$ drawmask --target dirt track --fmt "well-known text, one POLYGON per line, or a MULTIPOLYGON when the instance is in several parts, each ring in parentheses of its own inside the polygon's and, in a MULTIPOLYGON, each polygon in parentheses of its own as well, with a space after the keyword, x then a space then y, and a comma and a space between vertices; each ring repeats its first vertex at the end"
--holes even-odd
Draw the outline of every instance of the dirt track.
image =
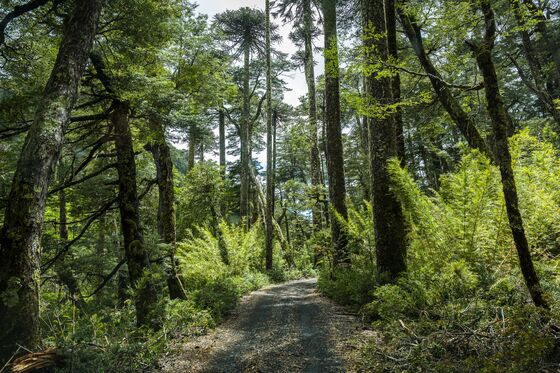
POLYGON ((209 373, 230 372, 345 372, 353 370, 346 365, 345 357, 351 348, 349 340, 359 332, 358 322, 342 308, 317 293, 315 279, 306 279, 268 287, 252 293, 244 298, 232 316, 209 335, 196 338, 181 346, 178 352, 163 363, 165 372, 205 372, 209 373))

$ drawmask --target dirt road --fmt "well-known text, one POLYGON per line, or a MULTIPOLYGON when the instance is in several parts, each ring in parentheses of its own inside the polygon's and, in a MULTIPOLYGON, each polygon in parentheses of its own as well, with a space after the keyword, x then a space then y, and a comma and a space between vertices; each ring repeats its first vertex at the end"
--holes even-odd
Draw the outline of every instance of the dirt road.
POLYGON ((289 372, 349 372, 345 359, 346 352, 351 349, 349 342, 359 329, 357 321, 342 308, 317 293, 315 279, 306 279, 268 287, 244 297, 240 305, 230 318, 209 335, 196 338, 183 345, 174 357, 164 362, 164 372, 289 372))

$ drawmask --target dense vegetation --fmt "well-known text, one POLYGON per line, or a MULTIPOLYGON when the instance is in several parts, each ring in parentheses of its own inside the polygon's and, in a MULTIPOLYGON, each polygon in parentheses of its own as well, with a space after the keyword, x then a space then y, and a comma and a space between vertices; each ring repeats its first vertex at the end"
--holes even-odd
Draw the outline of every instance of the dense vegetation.
POLYGON ((234 309, 242 295, 270 283, 318 275, 321 292, 358 312, 371 331, 362 335, 356 366, 363 371, 520 372, 556 370, 560 367, 560 9, 559 1, 488 0, 263 0, 261 10, 245 7, 225 11, 209 19, 189 0, 0 0, 0 284, 0 370, 36 364, 57 365, 61 371, 153 371, 170 344, 208 332, 234 309), (285 76, 298 68, 304 72, 307 93, 296 107, 284 102, 291 92, 285 76), (290 29, 289 39, 300 51, 290 56, 279 49, 281 27, 290 29))

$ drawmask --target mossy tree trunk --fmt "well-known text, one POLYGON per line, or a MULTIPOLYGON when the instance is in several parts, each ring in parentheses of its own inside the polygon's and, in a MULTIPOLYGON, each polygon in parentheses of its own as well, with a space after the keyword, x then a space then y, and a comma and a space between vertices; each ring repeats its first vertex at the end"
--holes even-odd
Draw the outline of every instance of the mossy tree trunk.
POLYGON ((266 43, 266 108, 267 148, 266 187, 266 205, 265 218, 266 234, 265 257, 265 265, 267 270, 271 270, 273 265, 273 228, 272 223, 274 211, 274 195, 273 172, 273 139, 272 118, 273 114, 272 103, 272 81, 271 50, 271 39, 270 4, 270 0, 265 0, 266 33, 265 37, 266 43))
MULTIPOLYGON (((401 207, 396 196, 391 190, 391 181, 388 169, 388 163, 391 158, 398 156, 396 127, 398 121, 394 118, 398 115, 389 111, 383 115, 366 118, 368 124, 371 185, 371 192, 373 207, 377 269, 380 280, 384 282, 394 280, 402 273, 406 271, 406 229, 405 222, 401 207)), ((362 0, 362 21, 364 33, 363 37, 365 54, 365 64, 372 64, 378 61, 387 62, 389 54, 387 39, 378 35, 386 35, 386 27, 383 0, 362 0)), ((379 77, 372 73, 365 76, 365 95, 367 104, 385 106, 393 104, 394 98, 391 86, 392 82, 390 77, 379 77)))
MULTIPOLYGON (((391 79, 391 93, 392 103, 397 105, 395 115, 392 117, 395 122, 396 141, 397 155, 403 168, 406 164, 406 154, 404 129, 402 111, 398 104, 401 98, 401 85, 400 74, 396 70, 391 79)), ((396 17, 395 0, 385 0, 384 2, 387 42, 387 46, 391 64, 398 64, 398 48, 396 22, 396 17)))
POLYGON ((119 196, 118 200, 125 255, 131 285, 137 291, 135 302, 137 322, 139 326, 147 325, 152 326, 150 314, 157 300, 155 288, 148 272, 150 265, 149 257, 145 245, 140 221, 139 204, 137 189, 135 159, 132 136, 129 124, 129 105, 116 99, 113 104, 114 108, 110 118, 115 132, 115 142, 117 158, 117 168, 119 183, 119 196))
POLYGON ((40 241, 43 227, 45 202, 52 173, 63 143, 64 130, 77 97, 78 87, 86 65, 95 34, 102 2, 98 0, 77 0, 65 21, 62 40, 52 72, 38 105, 34 120, 29 130, 19 158, 12 183, 0 238, 0 331, 0 361, 7 361, 17 349, 19 345, 33 350, 40 342, 39 325, 39 285, 40 241))
POLYGON ((333 263, 337 266, 347 266, 350 262, 350 257, 347 248, 347 237, 338 219, 340 218, 347 219, 346 192, 344 170, 344 162, 341 129, 340 94, 339 67, 337 36, 336 0, 323 0, 323 23, 325 39, 324 57, 325 61, 325 113, 327 169, 329 181, 329 194, 332 207, 337 214, 331 214, 331 229, 334 252, 333 263))
POLYGON ((518 255, 521 270, 533 301, 535 305, 548 310, 549 306, 532 261, 529 247, 523 225, 523 220, 519 208, 518 199, 507 135, 508 119, 503 99, 500 92, 497 74, 492 56, 492 52, 496 35, 496 27, 493 9, 488 1, 482 0, 479 5, 485 20, 485 34, 483 40, 478 42, 467 41, 467 45, 472 49, 479 67, 483 75, 488 114, 491 120, 496 150, 497 161, 501 176, 508 220, 518 255))
POLYGON ((309 134, 310 160, 310 165, 311 183, 313 188, 313 192, 311 196, 313 204, 312 209, 312 218, 314 231, 318 231, 322 229, 322 220, 321 201, 324 197, 320 194, 323 188, 322 182, 320 158, 317 133, 318 132, 317 121, 317 110, 316 93, 313 48, 313 26, 311 0, 303 0, 304 59, 304 65, 306 82, 308 90, 308 106, 309 134))
POLYGON ((169 295, 171 299, 185 299, 185 292, 183 286, 179 278, 177 268, 177 262, 175 257, 176 245, 176 225, 175 202, 173 167, 170 150, 165 138, 165 130, 160 122, 153 118, 149 120, 153 138, 155 139, 147 146, 152 154, 156 168, 157 181, 159 197, 158 206, 158 232, 162 241, 169 246, 169 256, 170 264, 166 272, 169 295))

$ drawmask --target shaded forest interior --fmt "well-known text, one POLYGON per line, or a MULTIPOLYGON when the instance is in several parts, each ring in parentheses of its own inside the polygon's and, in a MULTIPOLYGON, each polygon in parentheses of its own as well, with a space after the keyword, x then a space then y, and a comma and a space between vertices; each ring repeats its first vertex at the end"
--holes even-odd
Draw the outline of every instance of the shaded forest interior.
POLYGON ((449 372, 547 372, 560 370, 560 2, 555 0, 291 0, 233 1, 210 16, 201 11, 210 5, 187 0, 0 0, 0 371, 26 372, 44 368, 62 372, 157 371, 170 346, 208 333, 233 312, 242 296, 270 284, 316 277, 319 291, 357 315, 370 333, 362 334, 347 370, 379 372, 422 371, 449 372), (297 98, 298 83, 306 92, 297 98))

